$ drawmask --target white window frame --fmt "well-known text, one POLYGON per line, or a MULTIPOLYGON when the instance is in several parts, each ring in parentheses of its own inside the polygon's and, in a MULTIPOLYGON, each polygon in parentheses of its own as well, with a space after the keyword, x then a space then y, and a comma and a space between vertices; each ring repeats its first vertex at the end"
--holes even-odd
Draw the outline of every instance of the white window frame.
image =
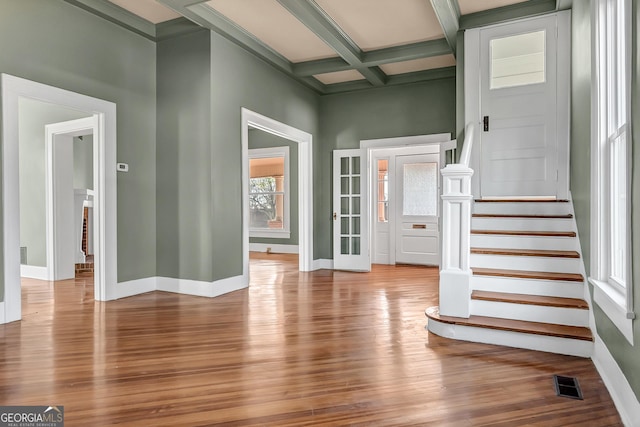
POLYGON ((591 268, 589 281, 594 287, 594 300, 633 346, 633 320, 635 316, 633 309, 633 296, 631 243, 630 239, 631 223, 630 211, 631 193, 630 171, 631 147, 630 91, 631 87, 631 0, 623 0, 625 32, 621 33, 618 25, 613 25, 613 33, 617 37, 625 37, 624 59, 616 55, 617 49, 610 49, 621 44, 607 37, 607 23, 606 12, 615 0, 595 0, 592 4, 593 9, 592 64, 592 118, 591 141, 591 268), (621 136, 626 147, 626 169, 624 173, 626 185, 626 211, 621 215, 626 223, 626 240, 623 244, 624 276, 621 280, 612 276, 612 265, 614 261, 611 225, 615 223, 611 207, 613 198, 611 188, 615 171, 611 165, 613 145, 619 143, 621 136), (619 92, 625 94, 624 101, 620 102, 619 92), (617 61, 610 61, 612 52, 617 61), (621 82, 623 87, 614 87, 621 82), (615 102, 610 102, 611 96, 615 102))
MULTIPOLYGON (((265 158, 284 157, 284 180, 283 184, 284 202, 284 208, 283 229, 273 229, 253 228, 249 227, 249 237, 264 238, 269 238, 288 239, 291 237, 290 228, 290 219, 291 215, 290 204, 290 183, 289 150, 289 146, 281 146, 277 147, 273 147, 254 149, 249 149, 249 164, 252 159, 265 158)), ((252 194, 248 192, 248 198, 252 194)), ((251 178, 249 171, 249 180, 251 178)))

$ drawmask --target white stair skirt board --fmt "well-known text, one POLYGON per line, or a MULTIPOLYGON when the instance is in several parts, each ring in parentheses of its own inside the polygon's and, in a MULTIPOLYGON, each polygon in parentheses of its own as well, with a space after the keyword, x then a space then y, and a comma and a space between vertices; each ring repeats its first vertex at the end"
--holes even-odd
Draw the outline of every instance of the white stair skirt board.
POLYGON ((532 250, 577 250, 577 242, 576 237, 528 236, 492 235, 482 234, 471 234, 471 247, 492 248, 527 249, 532 250))
POLYGON ((485 291, 535 295, 571 298, 584 298, 584 294, 585 286, 583 282, 545 280, 527 279, 495 276, 482 276, 478 275, 472 277, 471 285, 473 290, 480 290, 485 291))
POLYGON ((249 243, 249 250, 255 252, 265 252, 287 254, 299 254, 299 246, 297 245, 273 244, 267 243, 249 243))
POLYGON ((596 334, 595 338, 593 360, 595 366, 610 394, 625 426, 636 426, 640 417, 640 402, 636 399, 635 394, 628 381, 615 360, 600 337, 596 334))
POLYGON ((210 297, 214 297, 218 296, 248 287, 248 278, 242 275, 209 282, 192 280, 158 277, 156 282, 158 291, 164 291, 197 296, 210 297))
POLYGON ((497 318, 537 322, 541 322, 564 325, 588 327, 589 323, 588 315, 589 311, 585 309, 581 309, 558 307, 554 307, 526 304, 517 304, 504 302, 477 300, 472 299, 470 303, 470 311, 472 315, 497 318))
POLYGON ((536 218, 494 218, 472 217, 472 230, 507 230, 530 231, 573 231, 573 219, 558 219, 536 218))
POLYGON ((508 331, 449 324, 429 319, 427 327, 430 332, 443 337, 466 341, 500 345, 511 347, 542 351, 581 357, 590 357, 593 352, 593 343, 588 341, 508 331))
POLYGON ((571 208, 570 203, 560 202, 548 202, 550 203, 537 202, 533 203, 529 202, 475 202, 473 206, 473 213, 480 214, 506 214, 551 215, 562 215, 571 213, 571 208))
POLYGON ((581 273, 581 258, 544 257, 534 256, 491 255, 487 254, 473 254, 472 252, 470 259, 471 268, 490 268, 535 271, 573 273, 581 273))
POLYGON ((21 277, 49 281, 49 276, 47 267, 24 265, 20 264, 20 273, 21 277))

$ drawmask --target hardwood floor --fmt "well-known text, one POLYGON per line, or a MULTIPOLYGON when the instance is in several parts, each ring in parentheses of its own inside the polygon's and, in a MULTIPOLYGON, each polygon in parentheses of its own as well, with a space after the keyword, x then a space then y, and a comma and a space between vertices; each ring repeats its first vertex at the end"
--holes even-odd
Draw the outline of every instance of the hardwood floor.
POLYGON ((251 287, 213 299, 155 292, 106 303, 94 302, 90 277, 52 284, 29 280, 23 282, 23 321, 0 326, 0 401, 2 405, 64 405, 66 426, 85 426, 117 424, 133 426, 260 425, 287 426, 318 425, 550 426, 597 426, 622 425, 608 393, 589 359, 449 340, 427 333, 424 309, 437 304, 437 269, 407 266, 375 266, 371 274, 322 270, 299 274, 294 256, 256 254, 251 263, 251 287), (577 376, 585 400, 556 397, 551 375, 577 376))

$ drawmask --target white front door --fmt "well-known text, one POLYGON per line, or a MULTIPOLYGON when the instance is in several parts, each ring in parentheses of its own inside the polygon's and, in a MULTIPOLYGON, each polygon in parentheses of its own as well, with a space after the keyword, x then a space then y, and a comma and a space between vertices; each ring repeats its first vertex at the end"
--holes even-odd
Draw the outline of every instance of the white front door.
POLYGON ((558 176, 566 176, 568 163, 557 159, 566 157, 559 154, 559 143, 568 145, 568 141, 558 141, 558 100, 565 88, 559 88, 558 71, 557 15, 548 16, 486 28, 479 30, 480 94, 480 123, 479 128, 480 144, 480 193, 482 198, 509 197, 547 197, 554 198, 558 196, 558 176))
POLYGON ((371 266, 369 252, 369 230, 368 179, 366 153, 365 149, 352 149, 350 150, 334 150, 333 157, 333 249, 334 269, 345 270, 370 271, 371 266))
POLYGON ((439 242, 439 154, 425 154, 423 155, 409 155, 397 156, 395 162, 395 220, 396 235, 395 242, 395 263, 421 264, 426 265, 440 265, 439 242))

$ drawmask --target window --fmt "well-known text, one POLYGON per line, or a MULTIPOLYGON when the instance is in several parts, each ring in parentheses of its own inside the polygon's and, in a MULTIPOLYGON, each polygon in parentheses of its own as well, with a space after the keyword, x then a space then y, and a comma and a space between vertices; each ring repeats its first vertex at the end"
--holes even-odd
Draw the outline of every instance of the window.
POLYGON ((250 173, 249 186, 249 207, 250 211, 249 230, 250 237, 285 238, 290 238, 289 165, 289 147, 275 147, 271 148, 249 150, 250 173))
POLYGON ((632 321, 634 317, 632 302, 630 234, 630 168, 629 163, 631 147, 629 143, 630 134, 630 61, 631 55, 630 0, 595 0, 595 26, 593 107, 592 154, 592 261, 589 281, 594 285, 594 299, 628 340, 633 344, 632 321))
POLYGON ((389 222, 389 168, 389 159, 382 159, 377 161, 378 168, 377 181, 377 210, 378 222, 389 222))
POLYGON ((545 82, 545 30, 494 39, 490 41, 491 60, 490 65, 490 90, 541 83, 545 82))

